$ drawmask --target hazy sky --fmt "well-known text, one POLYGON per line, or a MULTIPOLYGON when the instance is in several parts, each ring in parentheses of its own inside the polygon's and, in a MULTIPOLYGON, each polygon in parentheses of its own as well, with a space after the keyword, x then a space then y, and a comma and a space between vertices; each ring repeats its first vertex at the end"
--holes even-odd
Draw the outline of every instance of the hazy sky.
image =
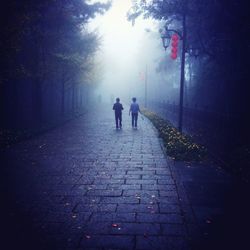
POLYGON ((147 54, 149 57, 151 53, 145 49, 143 54, 142 51, 143 46, 151 41, 152 44, 152 37, 150 40, 150 35, 145 30, 145 28, 155 29, 152 21, 139 19, 136 22, 134 26, 126 20, 126 15, 131 6, 131 0, 115 0, 110 10, 104 16, 99 16, 90 23, 91 29, 97 29, 102 37, 102 43, 100 55, 103 64, 104 74, 102 84, 99 91, 103 93, 107 93, 107 98, 109 98, 112 93, 115 96, 124 96, 124 94, 134 95, 134 89, 140 87, 140 84, 143 85, 139 76, 141 71, 145 71, 145 67, 147 62, 147 54))

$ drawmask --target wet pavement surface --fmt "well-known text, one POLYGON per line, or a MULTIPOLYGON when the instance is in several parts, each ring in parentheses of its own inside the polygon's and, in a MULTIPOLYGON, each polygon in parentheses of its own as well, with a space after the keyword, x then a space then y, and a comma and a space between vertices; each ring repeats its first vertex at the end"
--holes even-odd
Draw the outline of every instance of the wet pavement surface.
POLYGON ((132 129, 127 106, 123 114, 123 128, 116 131, 112 107, 106 106, 99 106, 79 118, 46 133, 10 147, 1 153, 1 164, 2 222, 4 249, 90 249, 94 250, 123 249, 139 250, 210 249, 237 249, 245 249, 247 241, 247 230, 243 229, 248 223, 248 211, 247 198, 246 188, 235 191, 234 187, 240 185, 221 169, 210 165, 174 162, 166 157, 160 140, 155 129, 148 120, 139 118, 137 130, 132 129))

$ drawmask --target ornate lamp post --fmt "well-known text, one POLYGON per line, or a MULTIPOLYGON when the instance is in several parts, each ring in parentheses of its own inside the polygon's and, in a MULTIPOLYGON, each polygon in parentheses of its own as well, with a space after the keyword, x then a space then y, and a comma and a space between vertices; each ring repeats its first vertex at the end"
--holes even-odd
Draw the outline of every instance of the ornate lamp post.
POLYGON ((183 30, 182 35, 179 31, 172 29, 168 29, 167 25, 166 27, 165 25, 165 30, 160 30, 162 40, 164 49, 166 50, 168 47, 170 43, 171 37, 171 35, 176 34, 177 34, 180 40, 182 40, 181 62, 181 68, 180 87, 180 92, 179 111, 179 117, 178 128, 181 133, 182 131, 183 109, 183 94, 184 88, 185 68, 185 62, 186 42, 186 32, 185 17, 184 15, 183 22, 183 30))

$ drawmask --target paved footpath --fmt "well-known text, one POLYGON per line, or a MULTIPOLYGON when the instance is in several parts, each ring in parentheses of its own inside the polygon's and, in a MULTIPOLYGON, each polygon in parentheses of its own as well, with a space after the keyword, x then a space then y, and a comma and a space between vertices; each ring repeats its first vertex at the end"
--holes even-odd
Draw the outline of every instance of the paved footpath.
POLYGON ((4 164, 2 176, 6 177, 1 188, 6 197, 3 216, 6 225, 5 234, 5 240, 8 245, 7 249, 64 249, 109 250, 113 249, 146 250, 191 249, 190 241, 199 234, 193 210, 188 199, 178 173, 166 158, 162 149, 162 145, 152 124, 146 118, 138 120, 139 125, 137 130, 132 130, 127 108, 123 115, 123 130, 115 130, 114 117, 110 107, 98 107, 94 112, 88 113, 77 119, 37 137, 13 146, 2 154, 4 164))

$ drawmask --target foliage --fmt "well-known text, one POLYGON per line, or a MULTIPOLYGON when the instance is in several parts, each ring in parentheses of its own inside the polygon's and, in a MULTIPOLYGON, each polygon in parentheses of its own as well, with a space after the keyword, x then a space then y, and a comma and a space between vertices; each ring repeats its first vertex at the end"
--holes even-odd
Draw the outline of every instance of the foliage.
MULTIPOLYGON (((188 47, 201 48, 203 53, 219 60, 221 56, 227 54, 230 50, 234 50, 234 52, 241 52, 242 50, 233 46, 238 44, 238 39, 240 35, 245 38, 245 35, 248 30, 248 24, 249 18, 247 10, 247 2, 243 0, 236 1, 230 0, 226 2, 222 0, 216 1, 184 0, 133 0, 133 6, 128 13, 128 20, 132 21, 142 14, 144 18, 151 18, 159 20, 165 20, 167 26, 176 25, 175 21, 180 21, 185 14, 186 18, 188 47)), ((242 39, 241 42, 247 47, 247 43, 248 39, 242 39)), ((234 57, 238 56, 234 53, 234 57)))
MULTIPOLYGON (((1 7, 0 13, 1 18, 0 23, 1 40, 0 61, 0 85, 1 113, 5 118, 6 122, 9 118, 13 119, 8 123, 13 124, 19 121, 20 116, 27 115, 20 113, 20 106, 23 110, 27 106, 31 106, 33 121, 39 126, 43 119, 44 114, 49 113, 43 110, 44 106, 44 99, 50 103, 49 98, 54 98, 55 93, 61 92, 61 106, 65 104, 65 95, 69 95, 73 93, 71 99, 77 98, 78 94, 75 94, 76 86, 85 83, 85 78, 89 78, 89 74, 94 74, 95 60, 94 61, 95 54, 99 47, 100 39, 96 33, 88 31, 87 26, 90 19, 95 17, 96 14, 103 14, 109 7, 111 3, 96 3, 92 4, 84 0, 75 0, 71 1, 63 0, 51 0, 37 1, 25 0, 21 1, 17 0, 6 1, 1 7), (32 103, 27 103, 22 108, 24 92, 27 97, 28 95, 32 103), (53 87, 50 88, 52 92, 44 98, 43 93, 49 85, 53 87), (14 101, 7 105, 9 99, 14 101), (12 113, 11 117, 8 113, 12 113)), ((73 99, 71 103, 75 103, 73 99)), ((60 110, 65 110, 64 107, 60 110)))
POLYGON ((170 122, 163 119, 156 114, 145 109, 141 111, 153 124, 159 132, 159 136, 163 139, 167 154, 171 157, 177 160, 190 161, 200 161, 206 159, 206 150, 204 146, 199 145, 193 141, 191 136, 186 135, 179 132, 170 122))
POLYGON ((108 7, 108 5, 97 3, 92 5, 88 4, 84 1, 75 0, 70 2, 65 0, 59 1, 50 0, 40 1, 32 1, 26 0, 21 2, 12 0, 5 4, 1 11, 1 34, 2 38, 1 47, 1 68, 2 72, 1 76, 5 75, 4 83, 9 79, 25 76, 41 77, 45 72, 54 71, 60 61, 70 68, 73 65, 77 66, 86 63, 91 55, 97 50, 97 38, 95 34, 88 33, 85 27, 89 19, 94 17, 96 13, 103 13, 108 7), (65 56, 58 57, 53 61, 53 56, 61 54, 65 56), (39 66, 35 73, 34 64, 39 66), (68 63, 65 63, 65 58, 69 58, 68 63), (52 60, 54 65, 50 65, 52 60))
MULTIPOLYGON (((248 66, 248 62, 250 54, 249 39, 249 25, 250 17, 248 13, 248 3, 244 0, 237 1, 233 0, 204 1, 198 0, 133 0, 134 4, 128 14, 128 20, 135 20, 140 14, 146 18, 151 18, 163 21, 170 28, 178 29, 182 32, 182 25, 180 21, 185 14, 186 18, 187 48, 195 48, 199 49, 199 55, 197 59, 186 54, 186 67, 188 63, 193 73, 189 75, 192 83, 190 88, 186 83, 188 87, 184 97, 188 99, 189 106, 205 106, 214 112, 228 113, 233 112, 243 113, 241 124, 245 122, 248 112, 250 94, 248 66)), ((159 65, 158 71, 163 71, 166 76, 166 70, 171 68, 169 61, 167 66, 159 65)), ((172 75, 168 71, 167 76, 172 75)), ((168 89, 170 93, 174 89, 168 89)), ((186 73, 190 73, 186 68, 186 73)), ((175 100, 165 100, 168 101, 177 101, 175 100)), ((185 99, 183 103, 187 103, 185 99)))

